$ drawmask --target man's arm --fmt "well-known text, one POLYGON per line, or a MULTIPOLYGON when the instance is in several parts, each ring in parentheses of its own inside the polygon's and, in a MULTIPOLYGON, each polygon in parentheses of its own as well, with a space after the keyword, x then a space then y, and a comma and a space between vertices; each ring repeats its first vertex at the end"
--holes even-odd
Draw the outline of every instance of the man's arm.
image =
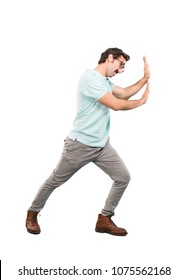
POLYGON ((134 95, 142 89, 142 88, 147 82, 150 76, 149 66, 147 60, 148 59, 144 56, 143 58, 144 62, 144 74, 143 78, 138 81, 134 84, 125 88, 120 87, 116 86, 113 90, 112 92, 113 94, 116 98, 125 99, 127 100, 128 99, 134 95))
POLYGON ((116 111, 119 110, 128 110, 136 108, 146 103, 149 93, 149 82, 148 80, 146 87, 146 88, 141 98, 136 100, 130 100, 117 98, 112 94, 109 92, 108 92, 101 98, 98 101, 104 105, 116 111))

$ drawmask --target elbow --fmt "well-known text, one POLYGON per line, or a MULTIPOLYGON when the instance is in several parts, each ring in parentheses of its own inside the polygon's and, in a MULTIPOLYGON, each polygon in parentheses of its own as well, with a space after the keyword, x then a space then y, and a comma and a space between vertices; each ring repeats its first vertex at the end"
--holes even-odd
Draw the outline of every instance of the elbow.
POLYGON ((115 110, 113 111, 117 111, 122 110, 120 108, 116 107, 115 107, 111 109, 115 110))
POLYGON ((120 106, 115 105, 114 106, 113 105, 111 109, 114 111, 117 111, 122 110, 118 107, 120 106))
POLYGON ((120 103, 118 99, 117 101, 113 103, 113 105, 111 109, 114 109, 112 110, 117 111, 122 110, 121 106, 122 108, 121 103, 121 101, 120 103))

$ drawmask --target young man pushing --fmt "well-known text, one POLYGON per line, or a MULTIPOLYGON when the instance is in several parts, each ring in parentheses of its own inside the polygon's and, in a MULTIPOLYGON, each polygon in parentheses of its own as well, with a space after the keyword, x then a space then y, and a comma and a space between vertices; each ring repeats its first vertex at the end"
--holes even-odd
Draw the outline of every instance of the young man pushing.
POLYGON ((39 234, 41 230, 37 220, 37 216, 45 204, 52 192, 58 187, 63 184, 81 168, 87 164, 92 162, 109 175, 113 182, 112 186, 105 202, 104 207, 98 217, 95 230, 98 232, 121 236, 125 236, 128 232, 123 228, 117 227, 111 219, 118 204, 130 180, 130 175, 124 163, 113 147, 109 143, 110 117, 110 108, 116 111, 121 110, 128 110, 136 108, 146 103, 149 92, 149 79, 150 75, 149 68, 146 57, 144 57, 144 73, 142 78, 134 84, 128 87, 124 88, 117 86, 108 79, 123 72, 126 64, 130 57, 120 49, 116 48, 110 48, 101 54, 100 59, 96 68, 88 70, 81 76, 78 86, 77 105, 77 111, 73 125, 73 127, 65 141, 62 155, 56 167, 48 179, 43 183, 38 192, 27 213, 26 226, 28 232, 34 234, 39 234), (140 91, 145 85, 145 90, 141 98, 135 100, 129 99, 140 91))

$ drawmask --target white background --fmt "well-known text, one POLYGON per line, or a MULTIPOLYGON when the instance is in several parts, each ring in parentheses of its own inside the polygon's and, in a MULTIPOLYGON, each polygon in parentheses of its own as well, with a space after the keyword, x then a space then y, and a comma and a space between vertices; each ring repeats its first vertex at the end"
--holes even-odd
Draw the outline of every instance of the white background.
MULTIPOLYGON (((0 89, 1 99, 0 103, 1 141, 0 149, 1 181, 0 210, 1 216, 0 243, 0 257, 2 261, 3 280, 14 279, 30 279, 30 277, 18 276, 16 271, 24 265, 29 268, 39 267, 48 268, 63 267, 70 268, 74 265, 80 268, 95 268, 108 269, 110 273, 102 275, 100 279, 124 279, 126 276, 111 276, 111 266, 154 266, 162 267, 171 266, 172 276, 158 276, 157 279, 186 279, 187 239, 187 155, 187 65, 188 61, 186 1, 113 0, 77 1, 34 1, 0 1, 0 89), (132 179, 116 211, 114 222, 128 230, 129 234, 125 238, 95 233, 94 229, 98 214, 103 206, 112 181, 92 164, 85 167, 63 186, 53 193, 39 217, 42 233, 36 236, 27 233, 24 223, 27 209, 30 205, 39 187, 55 167, 63 149, 63 141, 71 128, 76 108, 76 91, 78 79, 85 69, 96 67, 101 53, 109 47, 119 47, 131 56, 124 73, 111 80, 118 85, 125 86, 132 84, 143 76, 143 55, 147 55, 151 71, 151 93, 147 104, 132 111, 120 112, 111 112, 111 142, 120 154, 132 175, 132 179)), ((146 276, 133 276, 129 279, 147 279, 146 276)), ((43 279, 58 279, 57 275, 49 277, 43 279)), ((91 276, 87 279, 97 279, 97 276, 91 276)), ((77 276, 73 279, 81 279, 77 276)))

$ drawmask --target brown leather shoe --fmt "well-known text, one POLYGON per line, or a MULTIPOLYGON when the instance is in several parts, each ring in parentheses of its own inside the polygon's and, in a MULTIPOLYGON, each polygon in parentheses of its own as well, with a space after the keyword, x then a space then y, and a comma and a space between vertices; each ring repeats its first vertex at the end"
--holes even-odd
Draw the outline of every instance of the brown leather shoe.
POLYGON ((96 232, 112 234, 112 235, 123 236, 127 235, 128 233, 125 229, 117 227, 111 219, 111 217, 109 216, 104 216, 101 214, 99 214, 98 217, 98 221, 97 221, 95 230, 96 232))
POLYGON ((28 210, 27 214, 26 223, 26 227, 28 232, 34 234, 39 234, 41 232, 40 227, 37 221, 37 218, 38 212, 28 210))

